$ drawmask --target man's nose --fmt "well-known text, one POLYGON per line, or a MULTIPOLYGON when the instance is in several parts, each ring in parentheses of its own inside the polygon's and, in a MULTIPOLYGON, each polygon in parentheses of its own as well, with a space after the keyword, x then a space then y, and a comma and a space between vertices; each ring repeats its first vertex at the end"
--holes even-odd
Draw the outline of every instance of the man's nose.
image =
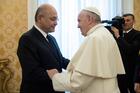
POLYGON ((58 24, 56 20, 54 24, 57 25, 58 24))

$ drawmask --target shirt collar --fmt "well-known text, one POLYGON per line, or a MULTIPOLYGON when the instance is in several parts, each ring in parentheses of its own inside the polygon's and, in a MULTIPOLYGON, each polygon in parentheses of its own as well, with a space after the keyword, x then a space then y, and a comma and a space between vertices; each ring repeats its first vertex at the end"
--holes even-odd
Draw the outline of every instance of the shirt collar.
POLYGON ((123 31, 123 33, 128 33, 134 28, 129 29, 131 30, 123 31))
POLYGON ((42 30, 35 24, 36 25, 34 25, 37 30, 46 38, 47 36, 47 34, 42 30))

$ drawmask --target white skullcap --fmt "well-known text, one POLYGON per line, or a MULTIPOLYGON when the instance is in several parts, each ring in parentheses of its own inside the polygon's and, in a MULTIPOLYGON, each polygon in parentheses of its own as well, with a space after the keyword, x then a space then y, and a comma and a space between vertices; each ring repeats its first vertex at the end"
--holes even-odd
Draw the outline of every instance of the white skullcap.
POLYGON ((95 7, 87 7, 82 10, 84 10, 92 12, 100 16, 100 14, 99 10, 95 7))

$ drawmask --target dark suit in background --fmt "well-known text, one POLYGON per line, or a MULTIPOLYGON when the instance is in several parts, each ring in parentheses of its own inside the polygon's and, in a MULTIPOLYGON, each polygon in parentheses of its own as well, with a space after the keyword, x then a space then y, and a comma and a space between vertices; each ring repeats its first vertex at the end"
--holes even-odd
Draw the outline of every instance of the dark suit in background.
POLYGON ((139 53, 138 63, 136 67, 136 70, 134 80, 135 82, 140 84, 140 55, 139 53))
POLYGON ((53 36, 48 34, 50 32, 54 32, 55 27, 57 24, 57 13, 55 9, 50 5, 48 4, 43 4, 45 5, 41 5, 38 9, 35 16, 36 25, 30 30, 22 35, 19 41, 19 45, 18 48, 17 53, 22 69, 22 81, 20 89, 20 93, 65 93, 63 92, 58 92, 54 91, 52 84, 52 82, 47 73, 46 70, 50 69, 55 68, 60 72, 62 71, 62 68, 66 68, 69 61, 69 60, 64 58, 62 55, 55 39, 53 36), (46 37, 47 35, 48 39, 47 41, 46 37))
POLYGON ((136 71, 136 66, 138 66, 139 62, 139 56, 138 56, 140 44, 140 32, 133 29, 131 31, 127 33, 124 37, 119 37, 117 40, 120 50, 122 57, 123 62, 126 73, 126 75, 122 75, 118 76, 119 84, 121 92, 122 93, 129 93, 128 91, 129 89, 130 93, 135 93, 134 90, 134 78, 136 71))
POLYGON ((111 28, 111 30, 112 30, 118 44, 121 54, 124 66, 126 73, 125 75, 118 75, 118 83, 120 90, 121 93, 135 93, 134 89, 134 85, 135 81, 134 79, 136 71, 136 69, 140 61, 139 60, 140 41, 140 32, 134 29, 133 27, 135 22, 135 18, 133 14, 127 13, 129 14, 124 14, 123 17, 124 18, 123 31, 124 34, 122 35, 120 35, 119 30, 114 27, 111 28))
POLYGON ((138 59, 139 63, 137 64, 135 73, 134 80, 135 83, 134 88, 136 92, 136 93, 140 93, 140 51, 139 54, 139 58, 138 59))

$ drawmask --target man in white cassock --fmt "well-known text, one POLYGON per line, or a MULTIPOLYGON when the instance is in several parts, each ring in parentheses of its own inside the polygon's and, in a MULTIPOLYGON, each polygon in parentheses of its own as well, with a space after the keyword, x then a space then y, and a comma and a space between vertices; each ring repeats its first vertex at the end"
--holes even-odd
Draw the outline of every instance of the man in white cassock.
POLYGON ((78 28, 80 28, 82 35, 86 37, 84 41, 78 50, 72 58, 67 68, 67 72, 58 73, 58 72, 55 68, 53 69, 47 70, 48 75, 49 75, 52 80, 53 86, 56 91, 69 91, 72 93, 120 93, 117 82, 117 74, 125 74, 125 73, 120 54, 117 44, 113 36, 101 23, 100 12, 94 7, 87 7, 81 11, 78 17, 78 28))

